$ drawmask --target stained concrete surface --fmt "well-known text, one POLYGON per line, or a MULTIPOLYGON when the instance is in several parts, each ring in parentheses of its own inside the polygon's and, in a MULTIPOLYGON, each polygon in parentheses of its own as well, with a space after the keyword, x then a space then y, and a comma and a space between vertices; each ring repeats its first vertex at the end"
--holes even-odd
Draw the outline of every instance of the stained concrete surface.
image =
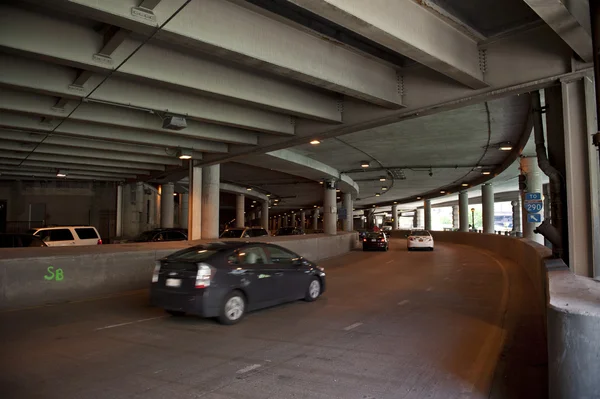
POLYGON ((388 253, 356 252, 322 263, 328 275, 328 291, 315 303, 297 302, 249 314, 239 325, 227 327, 193 317, 179 318, 168 317, 159 309, 148 307, 148 291, 129 292, 108 298, 0 313, 0 390, 3 398, 204 398, 208 399, 297 398, 390 399, 411 398, 546 398, 545 341, 540 310, 535 308, 527 280, 515 266, 488 253, 462 246, 438 245, 434 252, 407 252, 404 240, 394 240, 388 253))

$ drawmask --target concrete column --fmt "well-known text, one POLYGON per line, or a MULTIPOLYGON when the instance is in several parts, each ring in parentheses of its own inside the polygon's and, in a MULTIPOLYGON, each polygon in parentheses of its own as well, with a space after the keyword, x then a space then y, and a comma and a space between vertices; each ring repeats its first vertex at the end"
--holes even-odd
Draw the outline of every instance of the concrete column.
POLYGON ((317 230, 318 228, 318 227, 319 209, 315 209, 313 212, 313 230, 317 230))
MULTIPOLYGON (((542 173, 538 165, 537 157, 523 157, 521 160, 521 172, 526 178, 526 185, 527 187, 525 191, 521 192, 522 200, 526 193, 543 193, 542 180, 542 173)), ((526 210, 523 208, 522 215, 523 237, 537 242, 544 245, 544 238, 542 235, 534 233, 534 230, 542 223, 535 223, 529 222, 526 210)), ((543 210, 539 215, 543 218, 543 210)), ((524 207, 524 201, 522 201, 523 205, 524 207)))
POLYGON ((490 184, 484 184, 481 189, 482 191, 482 215, 483 233, 494 234, 494 195, 493 186, 490 184))
POLYGON ((418 226, 418 221, 419 223, 418 216, 419 218, 419 213, 417 209, 414 210, 413 219, 413 223, 412 227, 416 229, 418 226))
POLYGON ((431 206, 431 200, 425 200, 424 203, 424 229, 427 230, 431 230, 432 228, 431 206))
POLYGON ((116 212, 116 236, 121 237, 123 233, 123 185, 117 185, 116 212))
POLYGON ((236 218, 235 227, 239 228, 243 228, 245 223, 245 197, 243 194, 239 194, 237 195, 236 196, 236 218))
POLYGON ((283 226, 282 223, 282 215, 278 215, 277 220, 276 229, 278 229, 282 227, 283 226))
POLYGON ((202 227, 202 239, 214 239, 219 237, 219 222, 220 200, 220 164, 215 165, 202 167, 202 227))
POLYGON ((188 240, 197 240, 201 239, 202 211, 201 205, 202 201, 202 168, 193 166, 193 162, 190 162, 189 175, 189 190, 188 213, 188 240))
POLYGON ((324 204, 323 208, 324 230, 323 228, 325 234, 333 235, 337 234, 336 224, 337 220, 336 193, 335 182, 331 180, 332 181, 326 181, 324 185, 324 204))
POLYGON ((261 222, 263 228, 268 229, 269 215, 269 202, 270 201, 266 200, 262 202, 261 219, 262 224, 261 222))
POLYGON ((394 230, 398 230, 399 223, 398 212, 398 206, 396 205, 392 205, 392 216, 391 214, 392 220, 392 229, 394 230))
POLYGON ((183 193, 185 194, 181 194, 180 200, 181 204, 180 223, 180 227, 186 229, 188 228, 189 216, 189 194, 187 193, 183 193))
POLYGON ((171 181, 170 183, 163 184, 161 188, 161 221, 160 226, 163 228, 174 228, 174 185, 171 181))
POLYGON ((522 234, 521 223, 522 219, 521 218, 521 203, 520 198, 519 200, 515 200, 511 201, 512 209, 513 226, 512 233, 517 236, 519 236, 522 234))
POLYGON ((460 225, 459 214, 459 207, 458 205, 454 205, 453 207, 452 205, 452 217, 453 229, 459 229, 460 225))
POLYGON ((343 230, 347 232, 353 231, 353 204, 352 195, 349 193, 343 193, 343 206, 346 210, 346 216, 343 222, 343 230))
POLYGON ((301 211, 301 225, 303 230, 307 229, 306 228, 306 213, 305 211, 301 211))
POLYGON ((459 230, 462 232, 469 232, 469 208, 468 191, 461 191, 459 194, 459 230))

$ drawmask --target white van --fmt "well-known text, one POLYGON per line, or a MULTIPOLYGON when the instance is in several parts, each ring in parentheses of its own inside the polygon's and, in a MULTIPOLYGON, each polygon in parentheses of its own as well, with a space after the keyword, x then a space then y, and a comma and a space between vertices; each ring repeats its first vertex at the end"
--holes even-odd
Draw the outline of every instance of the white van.
POLYGON ((59 227, 52 227, 33 229, 28 231, 28 234, 32 234, 41 238, 49 247, 56 246, 72 246, 95 245, 102 245, 102 240, 95 227, 89 226, 61 226, 59 227))

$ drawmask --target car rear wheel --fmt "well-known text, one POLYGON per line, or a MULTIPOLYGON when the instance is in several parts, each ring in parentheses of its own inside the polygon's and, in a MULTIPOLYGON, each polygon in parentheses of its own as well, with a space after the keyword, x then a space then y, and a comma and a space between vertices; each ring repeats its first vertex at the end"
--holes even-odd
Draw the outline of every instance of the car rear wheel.
POLYGON ((233 291, 225 297, 221 309, 218 319, 221 324, 227 325, 231 325, 236 323, 240 321, 243 317, 245 313, 246 305, 246 301, 243 295, 240 291, 233 291))
POLYGON ((185 312, 184 311, 166 310, 166 312, 172 316, 179 317, 185 316, 185 312))
POLYGON ((316 277, 313 277, 310 281, 305 297, 305 301, 310 302, 314 301, 320 296, 321 292, 321 284, 320 280, 316 277))

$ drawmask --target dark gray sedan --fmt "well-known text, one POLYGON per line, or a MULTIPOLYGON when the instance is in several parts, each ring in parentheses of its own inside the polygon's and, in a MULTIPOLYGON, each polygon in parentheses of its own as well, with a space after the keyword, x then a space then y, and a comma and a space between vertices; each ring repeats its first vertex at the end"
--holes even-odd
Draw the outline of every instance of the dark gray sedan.
POLYGON ((246 312, 268 307, 287 302, 299 300, 314 301, 325 291, 326 282, 324 269, 294 253, 277 245, 262 243, 227 242, 202 245, 179 251, 157 262, 153 273, 151 291, 151 304, 163 308, 172 315, 181 316, 187 313, 204 317, 216 317, 223 324, 234 324, 241 320, 246 312))

